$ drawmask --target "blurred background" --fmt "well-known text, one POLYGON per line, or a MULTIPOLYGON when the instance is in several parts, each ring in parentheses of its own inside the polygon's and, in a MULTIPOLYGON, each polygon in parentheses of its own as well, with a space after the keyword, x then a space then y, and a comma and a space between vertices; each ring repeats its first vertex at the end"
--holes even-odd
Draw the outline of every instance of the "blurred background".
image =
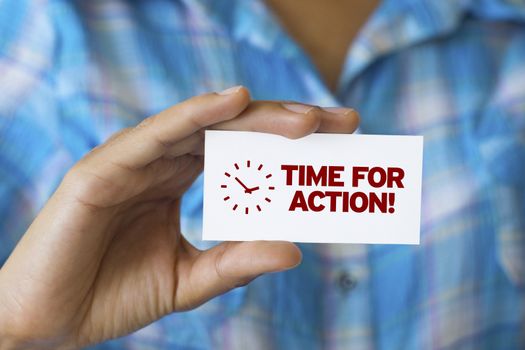
MULTIPOLYGON (((240 84, 248 87, 254 100, 291 100, 323 106, 351 106, 361 113, 360 133, 421 135, 425 136, 421 245, 415 246, 302 244, 303 263, 292 271, 260 277, 247 287, 238 288, 190 312, 171 315, 129 336, 92 347, 100 349, 525 349, 525 3, 521 0, 331 0, 325 1, 303 0, 170 0, 132 1, 0 0, 0 264, 4 261, 70 167, 92 148, 104 142, 110 135, 191 96, 240 84)), ((202 181, 200 177, 183 198, 182 233, 202 250, 210 245, 200 240, 202 212, 202 181)))

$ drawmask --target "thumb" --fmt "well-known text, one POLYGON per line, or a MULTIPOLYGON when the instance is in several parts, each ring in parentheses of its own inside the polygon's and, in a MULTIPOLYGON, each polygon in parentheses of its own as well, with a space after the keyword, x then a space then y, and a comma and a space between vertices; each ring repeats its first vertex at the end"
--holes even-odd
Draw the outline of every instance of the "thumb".
POLYGON ((224 242, 208 250, 193 255, 187 263, 180 262, 179 280, 175 300, 175 306, 177 310, 183 310, 195 307, 216 296, 224 293, 234 288, 245 285, 263 273, 283 271, 295 267, 301 262, 302 254, 298 247, 291 242, 273 241, 249 241, 245 242, 224 242))

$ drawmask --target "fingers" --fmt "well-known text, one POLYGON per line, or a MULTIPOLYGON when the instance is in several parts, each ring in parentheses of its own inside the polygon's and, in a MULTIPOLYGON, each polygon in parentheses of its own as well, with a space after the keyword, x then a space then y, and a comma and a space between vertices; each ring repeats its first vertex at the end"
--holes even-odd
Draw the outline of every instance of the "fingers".
MULTIPOLYGON (((293 139, 305 136, 313 132, 340 133, 350 133, 356 130, 359 120, 358 112, 350 108, 322 108, 315 106, 289 102, 261 101, 253 101, 238 117, 211 126, 210 129, 223 130, 251 131, 277 134, 293 139)), ((204 135, 201 131, 186 138, 170 148, 166 155, 172 158, 188 153, 201 155, 203 153, 204 135)))
POLYGON ((256 101, 251 103, 237 118, 219 123, 210 127, 213 129, 224 130, 232 130, 253 131, 277 134, 293 139, 305 136, 313 132, 349 133, 354 131, 358 125, 359 119, 357 112, 349 108, 322 108, 315 106, 297 103, 289 102, 256 101))
POLYGON ((211 93, 194 97, 165 110, 154 116, 147 118, 134 128, 123 134, 119 135, 109 142, 98 149, 86 162, 91 166, 102 166, 109 161, 124 168, 137 169, 163 156, 173 145, 203 128, 216 123, 234 118, 246 108, 250 99, 248 91, 242 87, 235 87, 220 93, 211 93))
POLYGON ((217 246, 193 256, 188 263, 179 264, 180 276, 177 293, 175 297, 175 310, 184 310, 195 307, 215 296, 222 294, 229 290, 246 284, 261 274, 265 273, 281 271, 295 267, 300 263, 302 255, 299 249, 295 244, 288 242, 266 241, 252 241, 248 242, 225 242, 217 246))
POLYGON ((252 131, 276 134, 294 139, 307 135, 317 130, 321 123, 322 113, 320 109, 313 106, 289 103, 290 104, 282 104, 278 102, 262 101, 257 101, 251 103, 246 109, 238 118, 213 125, 211 128, 218 130, 229 130, 252 131))
POLYGON ((180 168, 179 163, 158 162, 178 142, 186 139, 201 129, 215 123, 234 118, 246 108, 250 99, 248 91, 242 87, 235 87, 220 93, 211 93, 195 97, 178 104, 152 117, 146 119, 135 128, 125 129, 111 137, 106 143, 95 148, 77 163, 66 176, 62 184, 61 188, 74 197, 76 202, 83 203, 85 207, 98 208, 106 208, 122 202, 147 188, 153 180, 158 182, 157 176, 171 175, 180 168))
POLYGON ((357 128, 360 120, 358 112, 353 109, 349 108, 341 107, 325 107, 321 109, 323 110, 321 125, 317 131, 324 133, 350 133, 354 132, 357 128))
POLYGON ((147 119, 136 127, 124 130, 115 135, 107 142, 93 150, 77 164, 67 178, 74 186, 75 197, 95 207, 108 207, 139 193, 151 185, 164 181, 157 174, 170 175, 178 169, 176 163, 158 161, 162 159, 174 159, 187 154, 203 155, 203 130, 207 127, 220 130, 235 130, 271 133, 294 139, 302 137, 314 132, 349 133, 354 131, 357 126, 359 118, 354 110, 347 108, 323 108, 299 103, 285 102, 260 101, 249 103, 249 94, 245 88, 238 87, 225 94, 207 94, 190 99, 147 119), (163 172, 161 164, 169 166, 163 172), (146 171, 146 165, 155 171, 146 171), (154 181, 150 181, 150 174, 154 176, 154 181), (101 191, 93 191, 98 187, 101 191))
POLYGON ((202 130, 195 133, 180 141, 180 142, 173 146, 166 152, 165 157, 173 159, 185 154, 202 155, 204 150, 204 131, 202 130))

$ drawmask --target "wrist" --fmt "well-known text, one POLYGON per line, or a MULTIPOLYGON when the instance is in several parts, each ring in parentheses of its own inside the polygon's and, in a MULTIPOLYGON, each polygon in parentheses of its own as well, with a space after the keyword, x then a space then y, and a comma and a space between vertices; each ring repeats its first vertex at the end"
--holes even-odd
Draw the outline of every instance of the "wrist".
POLYGON ((28 341, 8 336, 4 336, 4 335, 0 330, 0 350, 52 350, 70 350, 77 349, 76 347, 63 345, 57 345, 55 342, 51 343, 47 341, 40 341, 30 340, 28 341))
MULTIPOLYGON (((1 304, 0 307, 0 350, 52 350, 68 350, 77 349, 77 347, 64 344, 58 340, 38 339, 30 335, 28 331, 24 333, 16 332, 12 327, 11 329, 9 320, 1 316, 2 315, 1 304), (27 336, 19 335, 21 334, 25 334, 27 336)), ((3 313, 5 316, 7 313, 3 313)))
POLYGON ((16 345, 18 344, 13 340, 5 336, 0 332, 0 350, 15 350, 20 349, 20 345, 16 345))
POLYGON ((73 346, 66 342, 70 338, 62 337, 55 337, 51 338, 42 334, 38 334, 38 325, 27 321, 32 318, 25 315, 20 315, 15 311, 16 307, 11 306, 5 301, 10 299, 6 297, 6 293, 1 293, 8 290, 5 281, 1 279, 3 270, 0 270, 0 350, 46 350, 50 349, 57 350, 64 350, 77 349, 77 347, 73 346))
POLYGON ((29 349, 33 349, 36 347, 31 347, 28 343, 14 337, 10 335, 6 334, 4 329, 0 329, 0 350, 14 350, 29 349))

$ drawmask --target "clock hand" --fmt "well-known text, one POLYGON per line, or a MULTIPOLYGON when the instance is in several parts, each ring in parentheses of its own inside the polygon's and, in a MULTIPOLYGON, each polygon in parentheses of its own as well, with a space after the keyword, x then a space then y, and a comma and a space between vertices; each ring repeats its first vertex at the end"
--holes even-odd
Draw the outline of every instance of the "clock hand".
POLYGON ((257 187, 250 188, 249 191, 250 193, 254 191, 259 190, 259 186, 255 186, 257 187))
POLYGON ((237 177, 235 177, 235 180, 244 188, 246 193, 251 193, 249 188, 237 177))

